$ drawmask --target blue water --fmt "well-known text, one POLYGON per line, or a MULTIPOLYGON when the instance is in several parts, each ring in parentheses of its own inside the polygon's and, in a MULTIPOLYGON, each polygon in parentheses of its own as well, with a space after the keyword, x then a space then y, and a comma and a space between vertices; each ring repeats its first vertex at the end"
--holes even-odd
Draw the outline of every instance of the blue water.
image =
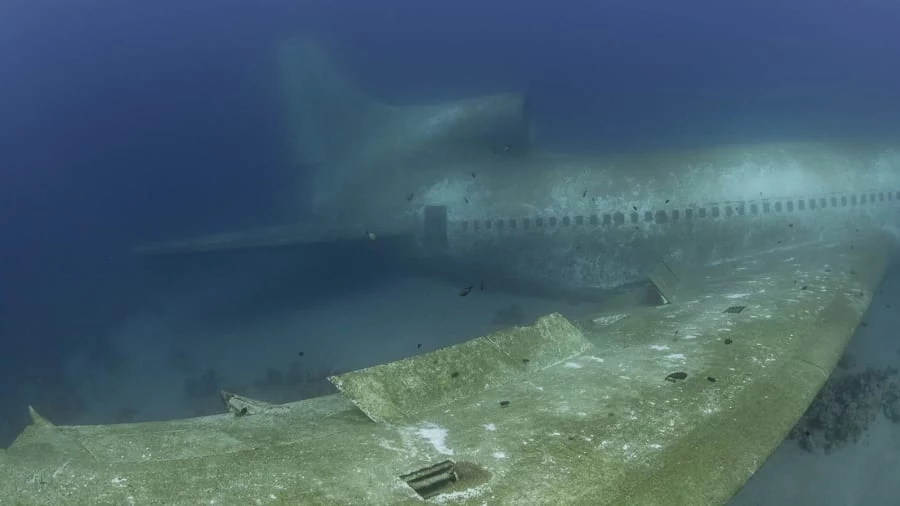
POLYGON ((389 279, 398 266, 373 267, 351 253, 313 279, 299 277, 286 254, 147 264, 129 253, 134 245, 147 240, 277 222, 303 216, 296 203, 299 190, 282 183, 296 171, 288 149, 276 79, 274 44, 287 34, 308 33, 324 39, 367 91, 385 101, 405 102, 523 90, 532 101, 543 144, 563 149, 617 151, 755 140, 836 136, 890 137, 900 133, 900 5, 889 1, 799 1, 711 2, 623 1, 511 2, 386 0, 257 2, 196 0, 153 2, 6 0, 0 7, 0 380, 12 399, 0 406, 0 447, 9 443, 25 423, 25 404, 46 398, 46 411, 73 386, 64 371, 68 358, 89 348, 97 368, 116 361, 110 332, 135 308, 173 283, 226 278, 237 269, 243 276, 232 284, 237 308, 322 299, 389 279))

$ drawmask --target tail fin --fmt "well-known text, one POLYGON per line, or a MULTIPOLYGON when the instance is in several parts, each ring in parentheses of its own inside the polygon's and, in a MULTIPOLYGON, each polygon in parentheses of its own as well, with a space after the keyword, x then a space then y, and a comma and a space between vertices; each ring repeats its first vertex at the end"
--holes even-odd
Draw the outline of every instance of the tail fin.
POLYGON ((359 145, 388 114, 387 107, 375 102, 344 73, 340 70, 321 45, 310 40, 293 38, 283 41, 278 49, 278 61, 283 95, 286 105, 286 121, 297 161, 310 166, 335 165, 344 155, 348 146, 359 145))
POLYGON ((320 45, 306 39, 288 39, 279 46, 278 57, 290 139, 298 165, 312 169, 311 180, 306 185, 314 217, 307 222, 149 244, 136 248, 141 253, 168 253, 274 247, 289 244, 312 244, 366 237, 368 229, 359 224, 364 221, 377 227, 379 237, 405 237, 418 231, 412 217, 386 214, 374 216, 366 214, 366 205, 353 206, 367 199, 377 199, 384 180, 405 178, 409 171, 424 171, 436 166, 443 169, 457 162, 465 163, 496 159, 495 150, 502 150, 504 156, 527 152, 531 148, 532 130, 524 97, 520 94, 500 94, 429 105, 399 106, 380 103, 372 99, 339 69, 320 45), (347 207, 355 216, 341 216, 347 207))
POLYGON ((520 94, 500 94, 429 105, 402 106, 379 103, 367 95, 339 68, 319 44, 305 39, 287 39, 279 47, 279 61, 291 139, 297 163, 315 170, 313 181, 314 209, 328 208, 327 202, 338 199, 346 185, 361 182, 383 167, 426 165, 422 161, 490 155, 492 149, 527 151, 531 144, 533 129, 529 120, 524 96, 520 94))

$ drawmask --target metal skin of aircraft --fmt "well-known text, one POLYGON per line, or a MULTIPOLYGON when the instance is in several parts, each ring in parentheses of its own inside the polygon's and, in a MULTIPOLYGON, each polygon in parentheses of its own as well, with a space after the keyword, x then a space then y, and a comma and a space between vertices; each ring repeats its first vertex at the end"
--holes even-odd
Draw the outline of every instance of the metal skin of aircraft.
POLYGON ((138 251, 149 254, 353 241, 438 266, 450 265, 480 276, 494 275, 509 288, 584 295, 602 294, 590 319, 571 322, 558 313, 439 350, 329 378, 341 393, 275 406, 223 391, 224 414, 183 420, 96 426, 56 426, 31 410, 33 422, 0 457, 0 500, 14 504, 545 504, 700 505, 724 503, 746 482, 790 431, 829 376, 877 290, 895 245, 900 208, 900 143, 841 141, 740 145, 688 151, 612 156, 562 155, 538 151, 523 96, 508 94, 426 106, 389 106, 372 101, 344 77, 316 45, 291 39, 278 52, 298 162, 320 168, 313 178, 315 218, 298 224, 145 245, 138 251), (657 304, 637 304, 630 295, 650 287, 661 296, 657 304))
POLYGON ((320 48, 308 42, 287 41, 280 51, 282 78, 298 163, 319 168, 312 179, 313 218, 302 223, 151 244, 138 248, 145 253, 203 251, 351 240, 372 240, 393 254, 423 259, 433 264, 458 266, 477 277, 495 276, 494 284, 553 293, 574 291, 586 295, 637 282, 662 259, 699 265, 791 244, 846 238, 860 227, 897 229, 896 208, 900 193, 900 143, 854 141, 767 143, 617 156, 584 156, 538 152, 533 145, 535 130, 523 95, 505 94, 427 106, 389 106, 372 101, 335 67, 320 48))

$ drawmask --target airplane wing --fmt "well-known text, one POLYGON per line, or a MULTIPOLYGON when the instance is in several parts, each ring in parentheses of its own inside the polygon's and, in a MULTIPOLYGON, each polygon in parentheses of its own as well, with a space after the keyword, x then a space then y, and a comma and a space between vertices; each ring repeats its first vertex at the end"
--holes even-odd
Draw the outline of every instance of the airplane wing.
POLYGON ((230 413, 186 420, 99 426, 55 426, 33 413, 33 421, 7 451, 0 451, 0 496, 27 504, 418 504, 583 504, 698 505, 723 503, 740 488, 785 437, 823 385, 865 313, 885 270, 890 242, 877 238, 867 241, 772 251, 679 274, 672 304, 606 309, 586 321, 570 322, 557 313, 545 316, 531 326, 510 328, 441 350, 333 377, 341 393, 282 405, 267 405, 227 393, 224 397, 230 413))

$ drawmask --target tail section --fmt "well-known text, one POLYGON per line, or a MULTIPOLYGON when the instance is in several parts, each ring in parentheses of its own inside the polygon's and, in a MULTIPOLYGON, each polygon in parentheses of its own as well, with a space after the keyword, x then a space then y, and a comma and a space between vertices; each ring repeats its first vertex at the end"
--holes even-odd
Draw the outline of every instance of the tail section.
POLYGON ((371 98, 344 73, 319 44, 305 39, 288 39, 281 44, 278 55, 289 133, 297 163, 315 170, 313 208, 322 213, 332 213, 349 185, 369 184, 365 181, 374 175, 388 175, 379 169, 388 168, 395 177, 397 167, 414 167, 435 160, 487 157, 497 150, 524 152, 529 149, 533 133, 524 96, 520 94, 501 94, 436 104, 408 106, 379 103, 371 98))
POLYGON ((279 44, 277 56, 280 85, 285 105, 285 124, 296 164, 312 172, 309 191, 302 192, 311 202, 315 216, 311 221, 144 245, 137 248, 137 252, 149 254, 265 248, 294 244, 315 244, 367 237, 368 230, 377 230, 379 239, 420 234, 423 216, 398 216, 383 207, 369 204, 396 197, 385 187, 392 181, 409 179, 412 173, 460 163, 476 163, 495 159, 499 150, 505 157, 530 151, 533 132, 524 96, 520 94, 502 94, 427 105, 404 106, 384 104, 373 99, 342 71, 320 44, 308 39, 290 38, 279 44))
POLYGON ((295 152, 298 161, 310 166, 319 167, 337 164, 348 155, 348 148, 361 144, 390 114, 389 108, 374 101, 341 70, 319 44, 307 39, 287 39, 278 46, 278 66, 285 109, 286 123, 295 152))

